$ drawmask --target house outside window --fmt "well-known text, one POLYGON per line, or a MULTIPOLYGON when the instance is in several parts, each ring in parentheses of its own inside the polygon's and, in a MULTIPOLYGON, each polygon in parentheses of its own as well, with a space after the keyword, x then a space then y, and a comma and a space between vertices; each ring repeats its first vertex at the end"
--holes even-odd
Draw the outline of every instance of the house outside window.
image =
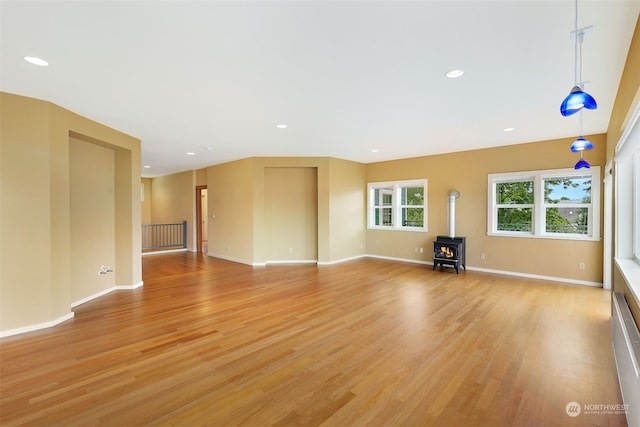
POLYGON ((426 213, 427 187, 427 180, 412 180, 408 181, 368 183, 368 227, 374 229, 419 231, 427 231, 426 213))
POLYGON ((597 240, 600 236, 599 206, 600 194, 600 167, 594 167, 586 171, 577 171, 573 169, 549 170, 510 173, 492 174, 488 175, 488 234, 493 235, 584 240, 597 240))

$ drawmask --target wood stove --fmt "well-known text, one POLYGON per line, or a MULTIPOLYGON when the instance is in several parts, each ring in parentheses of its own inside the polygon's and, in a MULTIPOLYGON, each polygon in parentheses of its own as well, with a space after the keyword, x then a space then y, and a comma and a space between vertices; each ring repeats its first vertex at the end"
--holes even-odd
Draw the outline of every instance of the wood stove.
POLYGON ((466 237, 437 236, 436 240, 434 241, 433 260, 433 271, 439 265, 442 269, 445 265, 454 267, 457 275, 459 272, 460 265, 466 270, 466 237))
POLYGON ((455 207, 456 201, 460 196, 459 191, 451 190, 448 195, 448 236, 437 236, 434 242, 433 261, 433 271, 439 264, 442 269, 445 265, 454 267, 457 275, 459 273, 459 269, 461 265, 466 270, 466 237, 455 237, 455 207))

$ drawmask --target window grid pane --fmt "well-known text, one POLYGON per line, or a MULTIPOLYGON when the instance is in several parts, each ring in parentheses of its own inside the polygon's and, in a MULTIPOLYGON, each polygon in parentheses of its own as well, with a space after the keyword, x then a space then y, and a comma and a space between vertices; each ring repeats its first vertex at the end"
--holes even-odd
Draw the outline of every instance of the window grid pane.
POLYGON ((421 185, 420 187, 401 187, 401 206, 424 206, 424 189, 421 185))
POLYGON ((583 176, 572 176, 548 178, 544 178, 545 224, 545 232, 550 233, 566 234, 589 235, 589 208, 591 201, 591 174, 583 176))
POLYGON ((576 204, 591 204, 591 176, 580 176, 578 177, 570 177, 548 178, 544 179, 544 189, 545 203, 550 204, 565 204, 569 203, 576 204))
POLYGON ((588 224, 589 208, 561 208, 553 207, 546 209, 545 231, 549 233, 578 234, 583 235, 587 235, 589 230, 588 224))
POLYGON ((402 207, 402 227, 423 227, 424 223, 424 208, 402 207))
POLYGON ((525 232, 530 233, 532 232, 532 226, 533 212, 532 208, 513 208, 498 208, 497 218, 498 216, 497 226, 497 230, 500 231, 525 232))
POLYGON ((500 182, 496 183, 496 204, 512 204, 519 205, 534 204, 534 180, 525 180, 527 181, 522 181, 500 182))

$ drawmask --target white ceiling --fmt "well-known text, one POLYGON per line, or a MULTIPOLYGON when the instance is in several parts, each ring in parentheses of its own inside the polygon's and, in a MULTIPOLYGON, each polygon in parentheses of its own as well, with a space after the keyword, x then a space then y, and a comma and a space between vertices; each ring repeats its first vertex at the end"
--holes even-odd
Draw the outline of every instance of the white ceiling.
MULTIPOLYGON (((367 163, 377 161, 574 136, 579 132, 579 114, 562 118, 558 106, 574 84, 574 45, 570 33, 574 26, 574 2, 570 0, 434 1, 83 1, 1 1, 1 91, 45 99, 142 140, 143 176, 158 176, 253 156, 330 156, 367 163), (23 56, 37 56, 49 61, 50 67, 37 67, 24 61, 23 56), (444 73, 454 68, 465 70, 463 78, 447 80, 444 73), (502 132, 505 127, 515 127, 513 132, 502 132), (284 122, 288 129, 275 128, 284 122)), ((584 112, 584 134, 605 133, 640 7, 639 0, 579 1, 579 27, 594 25, 583 44, 583 80, 591 82, 586 89, 598 100, 598 110, 584 112)))

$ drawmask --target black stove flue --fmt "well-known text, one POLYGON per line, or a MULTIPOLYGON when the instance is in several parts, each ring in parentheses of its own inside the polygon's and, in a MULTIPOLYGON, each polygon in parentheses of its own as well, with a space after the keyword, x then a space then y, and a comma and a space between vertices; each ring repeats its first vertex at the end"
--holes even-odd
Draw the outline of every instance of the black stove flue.
POLYGON ((460 266, 462 266, 466 271, 466 237, 437 236, 436 240, 434 241, 433 262, 433 269, 434 271, 439 264, 441 268, 446 265, 454 267, 458 275, 460 266))

